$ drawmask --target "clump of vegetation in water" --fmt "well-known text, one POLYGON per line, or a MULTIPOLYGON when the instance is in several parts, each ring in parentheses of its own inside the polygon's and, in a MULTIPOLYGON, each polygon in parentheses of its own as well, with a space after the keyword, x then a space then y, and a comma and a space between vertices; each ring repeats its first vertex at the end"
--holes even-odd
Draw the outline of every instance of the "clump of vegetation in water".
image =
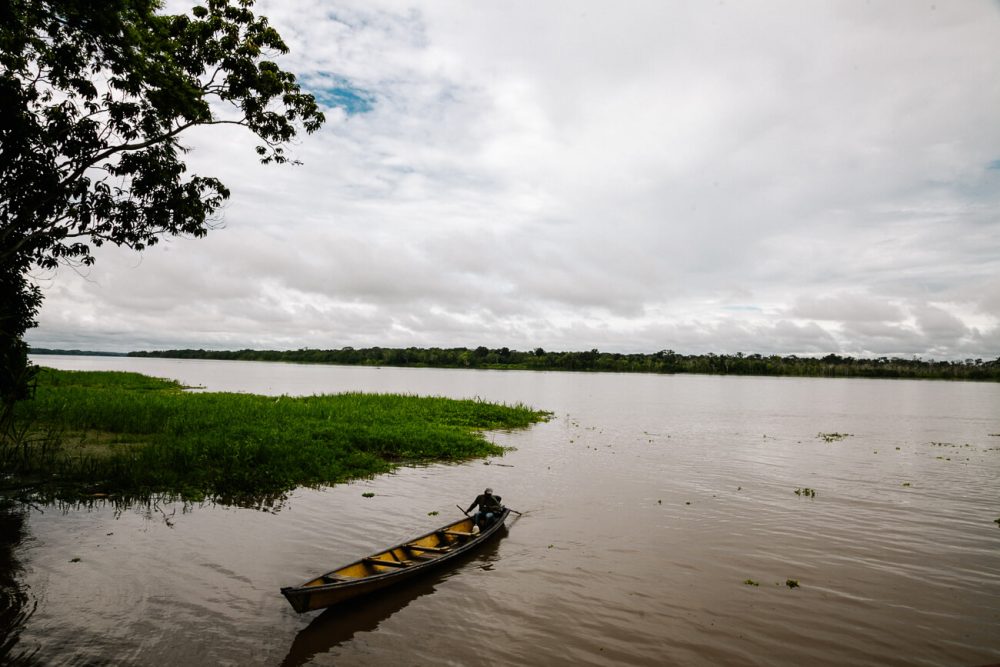
POLYGON ((523 428, 550 416, 526 406, 402 395, 349 393, 306 397, 277 397, 231 393, 186 393, 178 383, 133 373, 61 371, 45 368, 40 370, 35 398, 17 404, 16 423, 29 426, 20 442, 0 447, 0 477, 8 487, 29 488, 35 498, 74 499, 99 493, 132 496, 159 494, 197 500, 206 498, 237 503, 286 492, 294 487, 327 485, 386 472, 401 464, 459 460, 503 454, 504 449, 483 437, 483 430, 523 428))
POLYGON ((999 527, 1000 525, 1000 518, 998 518, 994 520, 994 523, 997 523, 999 527))
POLYGON ((808 497, 813 498, 816 496, 816 490, 811 488, 806 487, 804 488, 798 488, 794 491, 795 495, 808 497))
POLYGON ((799 587, 799 583, 798 580, 792 579, 787 579, 785 583, 786 586, 791 589, 799 587))
POLYGON ((851 436, 853 434, 845 433, 840 433, 836 432, 826 433, 821 432, 816 436, 826 442, 832 442, 839 441, 851 436))
POLYGON ((375 492, 365 492, 361 494, 361 496, 367 498, 371 498, 375 496, 375 492))
POLYGON ((759 582, 756 581, 749 578, 742 582, 746 585, 755 586, 759 586, 759 582))

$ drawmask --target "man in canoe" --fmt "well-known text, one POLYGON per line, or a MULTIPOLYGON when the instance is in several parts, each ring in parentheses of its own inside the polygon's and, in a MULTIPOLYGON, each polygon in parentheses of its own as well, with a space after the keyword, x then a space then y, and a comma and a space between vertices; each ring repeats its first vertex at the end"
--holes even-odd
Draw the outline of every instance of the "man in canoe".
POLYGON ((493 495, 493 490, 490 488, 486 488, 483 494, 478 495, 466 511, 466 515, 474 508, 478 506, 479 510, 473 518, 474 526, 479 527, 481 523, 488 526, 495 518, 499 517, 503 510, 501 503, 501 497, 493 495))

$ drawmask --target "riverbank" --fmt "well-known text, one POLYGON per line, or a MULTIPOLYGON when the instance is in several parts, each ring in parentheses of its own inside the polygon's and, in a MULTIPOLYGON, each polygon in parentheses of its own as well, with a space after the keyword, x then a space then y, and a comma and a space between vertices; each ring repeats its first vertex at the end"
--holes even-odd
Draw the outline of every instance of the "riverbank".
POLYGON ((66 499, 110 495, 140 497, 158 494, 191 500, 211 499, 239 504, 277 496, 295 487, 329 485, 386 472, 401 464, 452 461, 502 454, 504 448, 484 438, 482 431, 523 428, 547 418, 547 414, 525 406, 407 395, 350 393, 307 397, 272 397, 249 394, 190 392, 174 381, 125 372, 63 371, 41 368, 35 399, 18 405, 17 422, 24 431, 20 442, 5 444, 0 451, 0 464, 7 493, 46 499, 66 499))
POLYGON ((856 358, 831 354, 821 357, 809 357, 750 354, 706 354, 686 355, 664 350, 651 354, 626 354, 602 352, 596 349, 588 351, 551 352, 538 348, 533 351, 479 348, 345 348, 338 350, 301 349, 297 350, 248 350, 227 351, 198 349, 128 352, 130 357, 288 362, 292 363, 425 368, 605 372, 628 373, 811 377, 1000 381, 1000 360, 967 359, 960 361, 943 361, 896 357, 856 358))

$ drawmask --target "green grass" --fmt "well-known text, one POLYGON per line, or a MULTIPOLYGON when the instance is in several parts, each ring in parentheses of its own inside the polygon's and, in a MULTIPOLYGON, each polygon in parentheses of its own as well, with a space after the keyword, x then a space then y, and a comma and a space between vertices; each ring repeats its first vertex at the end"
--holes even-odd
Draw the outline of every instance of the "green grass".
POLYGON ((210 497, 227 503, 279 494, 299 486, 321 486, 385 472, 400 464, 451 461, 500 454, 504 449, 483 438, 482 430, 522 428, 547 418, 547 414, 522 405, 506 406, 477 401, 401 395, 353 393, 305 397, 272 397, 246 394, 185 392, 178 383, 133 373, 59 371, 42 368, 35 399, 18 405, 17 421, 32 425, 28 435, 49 446, 5 447, 0 451, 0 467, 20 484, 32 479, 58 498, 82 492, 139 495, 161 493, 192 499, 210 497))

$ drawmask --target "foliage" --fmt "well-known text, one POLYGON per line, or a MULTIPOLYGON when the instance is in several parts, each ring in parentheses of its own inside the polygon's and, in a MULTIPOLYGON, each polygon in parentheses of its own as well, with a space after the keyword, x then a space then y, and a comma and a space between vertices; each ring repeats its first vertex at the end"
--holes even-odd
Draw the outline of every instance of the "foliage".
POLYGON ((648 354, 625 354, 601 352, 595 349, 583 352, 547 352, 540 348, 530 352, 517 351, 506 348, 388 348, 376 347, 360 349, 348 347, 337 350, 304 349, 285 351, 255 350, 217 351, 198 349, 134 352, 129 356, 270 361, 381 366, 621 372, 721 374, 776 376, 900 378, 1000 381, 1000 358, 994 361, 968 359, 962 362, 891 358, 858 359, 830 354, 820 358, 753 354, 717 355, 682 355, 669 350, 648 354))
POLYGON ((204 236, 230 192, 217 178, 186 174, 180 135, 194 126, 235 125, 249 129, 260 141, 257 152, 263 162, 287 162, 284 147, 301 127, 313 133, 324 121, 312 96, 302 93, 293 75, 281 70, 269 57, 288 50, 276 31, 251 11, 252 0, 207 0, 188 15, 164 15, 157 0, 1 0, 0 9, 0 127, 0 265, 5 273, 0 280, 0 383, 7 406, 27 391, 26 378, 18 375, 23 355, 22 335, 31 326, 40 301, 39 292, 23 278, 34 265, 50 269, 62 261, 92 264, 91 247, 108 242, 140 250, 156 243, 161 235, 204 236))
POLYGON ((502 453, 502 448, 488 442, 479 432, 484 429, 522 428, 545 418, 544 414, 521 405, 507 406, 471 400, 352 393, 294 398, 244 394, 184 392, 177 383, 132 373, 56 371, 45 367, 39 375, 36 399, 17 404, 19 418, 39 425, 56 425, 65 432, 61 449, 47 457, 3 472, 16 472, 20 480, 43 474, 55 496, 70 496, 81 488, 100 493, 168 493, 196 499, 205 496, 236 500, 283 492, 300 485, 324 485, 385 472, 402 463, 459 460, 502 453))
POLYGON ((29 396, 35 369, 28 362, 28 346, 21 340, 27 328, 35 325, 34 316, 41 299, 39 289, 26 280, 22 267, 16 262, 0 262, 0 297, 4 297, 4 305, 0 307, 0 444, 10 442, 15 438, 13 417, 13 404, 29 396))

